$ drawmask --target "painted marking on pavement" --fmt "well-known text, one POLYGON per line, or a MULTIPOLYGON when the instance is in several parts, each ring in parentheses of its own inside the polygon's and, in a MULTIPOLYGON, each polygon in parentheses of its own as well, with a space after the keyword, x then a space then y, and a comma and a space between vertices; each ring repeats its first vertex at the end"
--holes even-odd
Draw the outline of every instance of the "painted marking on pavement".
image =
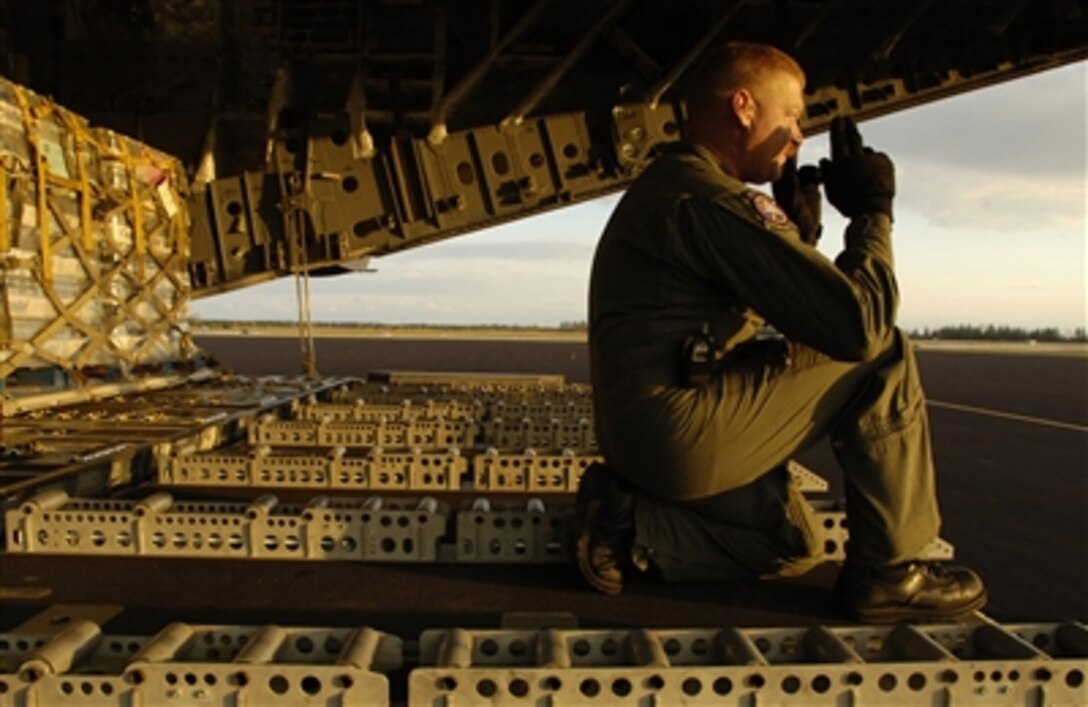
POLYGON ((16 600, 39 599, 46 597, 52 594, 52 589, 47 587, 33 586, 0 586, 0 600, 16 600))
POLYGON ((1088 433, 1088 426, 1011 413, 976 407, 934 400, 930 399, 927 403, 932 406, 1004 419, 1038 425, 1079 432, 1088 433))

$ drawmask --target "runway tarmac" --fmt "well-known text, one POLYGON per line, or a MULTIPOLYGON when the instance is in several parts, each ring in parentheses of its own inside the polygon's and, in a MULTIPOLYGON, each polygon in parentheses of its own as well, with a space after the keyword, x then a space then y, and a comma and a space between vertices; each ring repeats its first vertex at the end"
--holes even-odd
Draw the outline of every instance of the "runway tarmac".
MULTIPOLYGON (((508 611, 571 612, 586 626, 784 626, 842 622, 831 605, 835 568, 826 565, 796 580, 763 583, 668 585, 651 580, 639 581, 615 599, 586 590, 572 570, 551 567, 404 565, 343 563, 241 562, 72 557, 64 558, 5 556, 0 586, 38 587, 49 594, 6 601, 5 625, 39 605, 66 602, 122 604, 129 620, 258 621, 319 625, 367 624, 410 637, 423 628, 455 625, 496 627, 508 611)), ((1088 357, 984 354, 922 350, 918 357, 927 389, 944 518, 943 536, 956 546, 958 559, 978 570, 990 586, 991 602, 985 612, 1000 622, 1088 620, 1088 357)), ((572 382, 588 382, 586 345, 574 342, 442 339, 324 338, 317 341, 318 367, 323 375, 359 375, 378 370, 560 373, 572 382)), ((288 337, 200 337, 198 341, 226 367, 247 375, 297 374, 298 342, 288 337)), ((828 446, 817 446, 799 460, 832 481, 832 490, 843 488, 828 446)))

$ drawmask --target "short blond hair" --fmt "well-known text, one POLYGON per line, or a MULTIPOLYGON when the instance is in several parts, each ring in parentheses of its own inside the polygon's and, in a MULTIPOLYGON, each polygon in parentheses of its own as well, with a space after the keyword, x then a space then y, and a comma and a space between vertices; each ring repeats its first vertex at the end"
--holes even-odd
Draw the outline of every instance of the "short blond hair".
POLYGON ((784 52, 770 45, 747 42, 731 42, 710 51, 690 78, 685 97, 689 116, 711 110, 723 100, 727 99, 743 88, 751 88, 769 72, 778 71, 794 76, 804 87, 806 74, 796 60, 784 52))

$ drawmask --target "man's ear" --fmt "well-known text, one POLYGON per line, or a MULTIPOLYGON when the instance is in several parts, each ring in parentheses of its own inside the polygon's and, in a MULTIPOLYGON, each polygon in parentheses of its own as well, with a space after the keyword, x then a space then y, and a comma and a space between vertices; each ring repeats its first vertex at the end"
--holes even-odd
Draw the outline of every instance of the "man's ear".
POLYGON ((754 123, 756 112, 756 103, 750 91, 742 88, 736 91, 732 96, 730 100, 731 109, 736 117, 739 124, 747 129, 751 128, 754 123))

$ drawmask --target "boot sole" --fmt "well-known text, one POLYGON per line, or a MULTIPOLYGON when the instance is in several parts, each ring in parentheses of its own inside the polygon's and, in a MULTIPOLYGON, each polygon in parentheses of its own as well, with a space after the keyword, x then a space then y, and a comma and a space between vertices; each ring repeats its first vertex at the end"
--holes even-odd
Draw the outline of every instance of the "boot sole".
POLYGON ((988 594, 984 591, 977 597, 964 605, 944 610, 939 610, 898 606, 885 608, 863 609, 857 609, 852 612, 860 622, 870 624, 888 624, 906 622, 934 622, 957 621, 981 609, 988 602, 988 594))
POLYGON ((582 529, 575 542, 575 551, 579 571, 588 584, 595 589, 607 595, 614 596, 620 594, 622 590, 622 581, 610 581, 600 576, 595 569, 590 561, 590 544, 589 521, 595 514, 599 506, 599 502, 589 502, 586 509, 585 518, 579 518, 579 525, 582 529))

